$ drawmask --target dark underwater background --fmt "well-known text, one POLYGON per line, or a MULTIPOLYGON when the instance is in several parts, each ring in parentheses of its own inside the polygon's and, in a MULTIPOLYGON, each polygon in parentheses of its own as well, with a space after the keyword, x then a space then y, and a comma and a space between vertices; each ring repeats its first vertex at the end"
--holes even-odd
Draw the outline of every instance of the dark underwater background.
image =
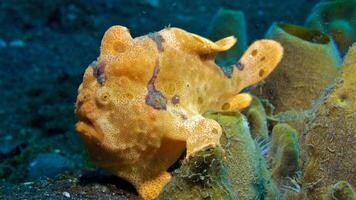
POLYGON ((68 194, 64 191, 71 190, 71 195, 82 192, 88 196, 105 199, 123 199, 132 197, 123 188, 134 193, 131 186, 124 184, 119 188, 120 181, 104 172, 95 171, 96 167, 91 163, 86 154, 82 143, 74 130, 75 119, 74 108, 78 87, 81 82, 84 70, 98 56, 100 41, 105 31, 112 25, 122 25, 128 27, 133 37, 160 30, 167 26, 178 27, 205 37, 216 12, 221 8, 240 10, 245 13, 249 45, 254 40, 262 38, 273 22, 282 22, 303 25, 314 5, 320 1, 313 0, 164 0, 0 0, 0 195, 0 199, 21 199, 26 197, 30 199, 45 199, 50 196, 54 199, 66 198, 68 194), (81 183, 74 190, 70 183, 79 179, 81 183))

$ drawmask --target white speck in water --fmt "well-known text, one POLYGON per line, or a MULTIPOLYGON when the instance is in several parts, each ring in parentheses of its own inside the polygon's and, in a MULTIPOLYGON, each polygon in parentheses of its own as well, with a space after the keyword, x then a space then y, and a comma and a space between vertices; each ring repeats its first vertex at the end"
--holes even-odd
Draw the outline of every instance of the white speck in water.
POLYGON ((64 192, 62 193, 64 197, 65 195, 66 198, 70 198, 70 193, 68 192, 64 192))
POLYGON ((30 163, 30 167, 33 167, 37 165, 38 164, 37 161, 34 161, 30 163))
POLYGON ((31 185, 35 182, 24 182, 23 185, 31 185))

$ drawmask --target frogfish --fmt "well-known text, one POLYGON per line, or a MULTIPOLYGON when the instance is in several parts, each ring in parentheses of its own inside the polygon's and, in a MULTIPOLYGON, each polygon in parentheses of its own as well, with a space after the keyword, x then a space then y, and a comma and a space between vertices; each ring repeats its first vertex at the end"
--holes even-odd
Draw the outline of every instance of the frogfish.
POLYGON ((107 30, 101 42, 100 55, 85 71, 83 81, 79 87, 75 111, 78 118, 76 129, 83 140, 93 161, 99 166, 128 181, 136 188, 140 196, 144 199, 155 199, 172 176, 166 171, 186 150, 187 160, 192 153, 205 147, 218 145, 222 131, 221 126, 215 120, 204 118, 203 114, 209 111, 230 111, 239 110, 248 106, 251 100, 251 95, 239 92, 245 88, 254 85, 268 76, 281 60, 283 53, 283 49, 280 44, 272 40, 259 40, 254 42, 245 52, 238 62, 230 66, 232 70, 230 74, 225 73, 214 61, 217 53, 227 51, 236 43, 237 39, 232 36, 214 42, 197 35, 178 28, 169 27, 157 32, 136 38, 132 38, 127 28, 122 26, 113 26, 107 30))

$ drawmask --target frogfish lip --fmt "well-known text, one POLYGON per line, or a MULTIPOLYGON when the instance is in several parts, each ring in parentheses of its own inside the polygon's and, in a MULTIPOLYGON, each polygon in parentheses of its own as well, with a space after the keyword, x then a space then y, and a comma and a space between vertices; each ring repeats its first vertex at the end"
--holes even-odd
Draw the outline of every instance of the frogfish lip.
POLYGON ((76 130, 83 139, 87 142, 93 142, 98 144, 102 142, 103 138, 103 134, 101 134, 101 132, 96 130, 95 125, 92 121, 87 118, 82 118, 81 120, 76 123, 76 130))

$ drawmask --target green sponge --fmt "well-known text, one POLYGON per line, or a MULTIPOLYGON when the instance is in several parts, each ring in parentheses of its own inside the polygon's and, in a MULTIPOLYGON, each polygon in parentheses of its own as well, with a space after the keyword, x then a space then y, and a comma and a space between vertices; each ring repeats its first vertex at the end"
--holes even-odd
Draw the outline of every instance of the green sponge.
POLYGON ((282 185, 284 181, 288 178, 294 177, 299 169, 299 149, 298 134, 296 130, 287 124, 281 123, 273 127, 272 134, 272 144, 271 151, 269 157, 272 169, 272 176, 276 182, 282 185))
POLYGON ((222 127, 223 131, 222 137, 220 141, 222 146, 226 152, 227 163, 227 167, 232 186, 238 197, 242 199, 254 199, 263 196, 265 184, 263 175, 264 171, 264 166, 261 165, 262 158, 254 140, 251 136, 247 120, 245 116, 238 112, 226 112, 224 113, 209 113, 205 115, 205 117, 216 120, 222 127))
POLYGON ((268 137, 267 115, 263 105, 260 100, 256 97, 254 96, 252 100, 251 104, 248 109, 246 114, 248 118, 248 120, 250 124, 251 133, 253 137, 254 138, 258 138, 267 139, 268 137))
POLYGON ((209 147, 193 154, 191 158, 184 160, 182 165, 179 169, 175 171, 172 179, 165 187, 159 196, 157 200, 169 200, 192 199, 216 199, 227 200, 236 199, 236 195, 231 188, 231 184, 229 181, 225 163, 223 150, 220 146, 215 148, 209 147))

